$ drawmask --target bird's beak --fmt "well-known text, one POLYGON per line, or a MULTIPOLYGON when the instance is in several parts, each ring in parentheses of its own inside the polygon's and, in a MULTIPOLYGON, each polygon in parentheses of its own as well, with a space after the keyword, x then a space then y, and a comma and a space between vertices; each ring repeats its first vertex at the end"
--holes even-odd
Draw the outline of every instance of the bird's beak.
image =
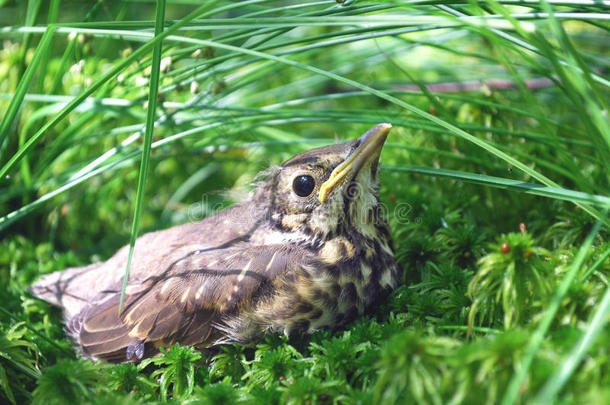
POLYGON ((322 184, 318 196, 320 203, 324 203, 328 195, 336 186, 353 177, 366 162, 373 158, 378 158, 382 147, 392 126, 390 123, 383 123, 375 126, 358 138, 358 146, 348 155, 346 159, 335 168, 327 181, 322 184))

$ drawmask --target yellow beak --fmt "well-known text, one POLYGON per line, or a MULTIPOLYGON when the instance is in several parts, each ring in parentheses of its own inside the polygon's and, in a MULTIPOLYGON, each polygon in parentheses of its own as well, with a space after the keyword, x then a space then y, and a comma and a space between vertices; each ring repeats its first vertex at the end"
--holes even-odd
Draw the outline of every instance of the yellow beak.
POLYGON ((392 126, 388 123, 383 123, 377 125, 358 138, 358 145, 354 151, 350 153, 346 159, 333 170, 328 180, 323 183, 320 189, 318 198, 320 203, 324 203, 328 195, 333 189, 346 180, 351 178, 350 174, 355 175, 362 166, 373 157, 378 157, 382 147, 392 126))

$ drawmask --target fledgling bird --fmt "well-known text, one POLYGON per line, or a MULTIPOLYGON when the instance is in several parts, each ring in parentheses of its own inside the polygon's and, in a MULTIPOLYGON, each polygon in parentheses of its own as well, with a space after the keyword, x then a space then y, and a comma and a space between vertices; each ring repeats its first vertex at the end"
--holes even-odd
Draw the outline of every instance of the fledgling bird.
POLYGON ((337 328, 352 320, 385 293, 395 287, 402 272, 394 258, 388 224, 383 216, 378 193, 378 165, 380 152, 391 128, 391 124, 379 124, 355 140, 304 152, 268 171, 265 180, 261 181, 250 199, 203 220, 143 235, 136 242, 123 309, 119 316, 118 309, 129 247, 124 247, 105 262, 45 275, 30 289, 36 296, 64 309, 67 320, 66 329, 79 345, 83 356, 113 362, 137 361, 157 354, 160 348, 176 343, 204 348, 223 343, 251 343, 267 332, 280 332, 289 336, 325 328, 337 328))

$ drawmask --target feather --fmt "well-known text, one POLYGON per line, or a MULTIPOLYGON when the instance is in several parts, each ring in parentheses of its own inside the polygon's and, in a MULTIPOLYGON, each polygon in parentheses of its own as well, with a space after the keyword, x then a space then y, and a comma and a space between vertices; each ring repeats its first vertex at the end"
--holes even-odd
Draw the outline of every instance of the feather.
POLYGON ((254 296, 263 297, 276 277, 284 274, 292 263, 300 262, 303 253, 298 249, 272 245, 268 246, 240 246, 217 250, 212 250, 190 254, 178 261, 158 275, 152 275, 144 280, 131 282, 128 287, 123 311, 119 317, 120 282, 99 294, 71 321, 69 329, 88 356, 112 361, 117 358, 116 353, 123 351, 124 357, 120 361, 127 360, 127 350, 130 346, 150 342, 156 347, 178 343, 205 347, 213 344, 219 337, 219 332, 215 325, 235 313, 243 302, 251 304, 255 302, 254 296))

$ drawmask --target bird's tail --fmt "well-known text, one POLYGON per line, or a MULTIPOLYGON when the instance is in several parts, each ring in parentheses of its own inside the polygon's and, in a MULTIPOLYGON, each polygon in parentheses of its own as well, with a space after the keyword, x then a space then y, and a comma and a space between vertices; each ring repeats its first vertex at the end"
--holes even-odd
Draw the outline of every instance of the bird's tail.
POLYGON ((78 313, 87 303, 88 299, 91 294, 91 286, 87 286, 85 279, 91 278, 92 272, 101 265, 98 263, 87 266, 72 268, 44 275, 34 284, 30 288, 30 292, 35 296, 52 304, 63 308, 67 316, 71 317, 78 313))

